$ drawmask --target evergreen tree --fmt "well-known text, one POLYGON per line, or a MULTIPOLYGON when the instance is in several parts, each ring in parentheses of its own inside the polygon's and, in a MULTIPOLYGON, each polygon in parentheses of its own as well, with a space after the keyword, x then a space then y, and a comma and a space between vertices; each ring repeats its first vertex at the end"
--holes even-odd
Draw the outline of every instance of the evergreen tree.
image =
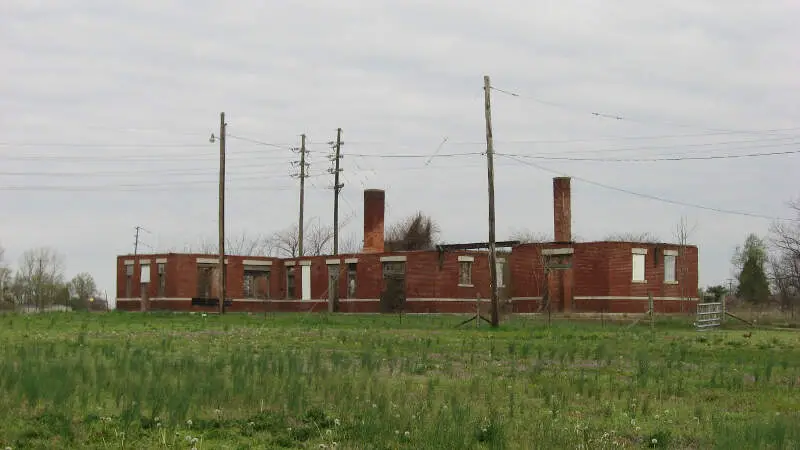
POLYGON ((747 301, 754 303, 761 304, 765 303, 769 300, 770 292, 769 282, 767 278, 765 270, 766 256, 767 253, 764 241, 754 234, 748 236, 743 248, 738 249, 734 258, 735 263, 739 269, 738 280, 737 296, 747 301))

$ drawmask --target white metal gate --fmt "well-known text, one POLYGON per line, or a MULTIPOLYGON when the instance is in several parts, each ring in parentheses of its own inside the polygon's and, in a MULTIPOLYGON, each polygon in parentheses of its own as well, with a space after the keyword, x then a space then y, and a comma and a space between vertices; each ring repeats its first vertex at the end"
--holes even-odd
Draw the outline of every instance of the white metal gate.
POLYGON ((697 316, 695 324, 697 330, 700 331, 720 326, 724 314, 723 307, 723 303, 719 302, 715 302, 711 303, 701 303, 697 305, 697 316))

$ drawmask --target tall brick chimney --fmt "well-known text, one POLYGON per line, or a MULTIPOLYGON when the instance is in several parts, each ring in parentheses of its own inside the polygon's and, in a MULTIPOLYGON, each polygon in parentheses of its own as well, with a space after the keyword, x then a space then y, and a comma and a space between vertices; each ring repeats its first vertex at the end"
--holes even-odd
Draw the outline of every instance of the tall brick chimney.
POLYGON ((364 238, 363 253, 380 253, 384 252, 384 225, 385 203, 385 191, 378 189, 366 189, 364 192, 364 238))
POLYGON ((557 242, 572 242, 571 227, 571 187, 570 183, 571 179, 568 177, 556 177, 553 180, 554 230, 554 240, 557 242))

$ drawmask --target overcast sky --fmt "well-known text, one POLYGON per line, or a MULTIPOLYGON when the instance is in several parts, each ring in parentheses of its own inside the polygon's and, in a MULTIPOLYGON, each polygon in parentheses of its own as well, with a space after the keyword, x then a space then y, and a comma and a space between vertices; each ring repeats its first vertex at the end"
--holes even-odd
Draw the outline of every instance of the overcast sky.
POLYGON ((290 164, 301 133, 308 134, 312 177, 308 181, 306 216, 331 223, 333 206, 327 144, 341 126, 344 140, 342 217, 353 216, 341 233, 361 239, 363 188, 386 188, 389 222, 420 209, 441 223, 443 241, 486 241, 488 237, 483 94, 483 74, 489 74, 496 90, 492 92, 494 134, 497 154, 496 161, 497 231, 500 240, 519 229, 552 233, 552 176, 573 175, 573 231, 582 239, 600 239, 613 232, 650 232, 668 242, 682 216, 696 227, 689 239, 700 248, 700 284, 721 283, 730 277, 730 253, 751 232, 767 234, 772 217, 792 217, 785 202, 800 195, 798 155, 635 162, 609 160, 736 155, 797 150, 800 143, 800 30, 796 26, 800 4, 795 1, 497 1, 300 1, 2 0, 0 8, 0 238, 10 265, 29 247, 52 246, 65 256, 68 276, 88 270, 113 297, 116 255, 133 252, 134 226, 143 226, 141 252, 181 247, 216 234, 218 147, 207 138, 218 129, 220 111, 226 111, 229 139, 227 228, 230 233, 268 234, 295 223, 299 190, 290 164), (433 155, 437 158, 390 158, 386 155, 433 155), (605 161, 563 161, 552 157, 601 159, 605 161), (767 218, 712 211, 736 210, 767 218))

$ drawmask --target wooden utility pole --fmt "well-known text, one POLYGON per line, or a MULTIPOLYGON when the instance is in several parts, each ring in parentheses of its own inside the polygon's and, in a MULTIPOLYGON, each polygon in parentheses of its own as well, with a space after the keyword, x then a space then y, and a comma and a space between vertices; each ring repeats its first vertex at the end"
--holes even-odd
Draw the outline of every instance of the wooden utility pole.
POLYGON ((225 112, 220 112, 220 133, 219 142, 220 146, 219 201, 219 250, 219 272, 218 276, 219 290, 219 310, 220 314, 224 314, 226 293, 225 284, 226 280, 225 255, 225 173, 226 134, 225 112))
POLYGON ((334 200, 333 243, 333 255, 338 255, 338 239, 339 225, 338 221, 339 205, 339 194, 343 186, 339 181, 340 170, 340 162, 341 156, 340 152, 341 146, 341 138, 342 128, 337 128, 337 137, 335 145, 334 166, 333 170, 334 176, 334 200))
POLYGON ((298 256, 304 256, 303 246, 304 238, 303 234, 304 230, 304 181, 306 177, 306 172, 305 170, 306 166, 305 162, 306 146, 306 134, 301 134, 300 161, 300 197, 299 206, 298 249, 298 256))
POLYGON ((134 253, 134 257, 138 255, 139 237, 141 227, 136 225, 135 230, 135 234, 134 253))
POLYGON ((491 121, 491 110, 490 95, 491 87, 489 75, 485 75, 484 80, 485 102, 485 111, 486 133, 487 149, 486 154, 487 158, 488 180, 489 224, 489 255, 490 277, 491 305, 491 325, 494 329, 499 326, 499 305, 497 287, 497 269, 496 265, 495 232, 495 210, 494 187, 493 146, 493 141, 491 121))

